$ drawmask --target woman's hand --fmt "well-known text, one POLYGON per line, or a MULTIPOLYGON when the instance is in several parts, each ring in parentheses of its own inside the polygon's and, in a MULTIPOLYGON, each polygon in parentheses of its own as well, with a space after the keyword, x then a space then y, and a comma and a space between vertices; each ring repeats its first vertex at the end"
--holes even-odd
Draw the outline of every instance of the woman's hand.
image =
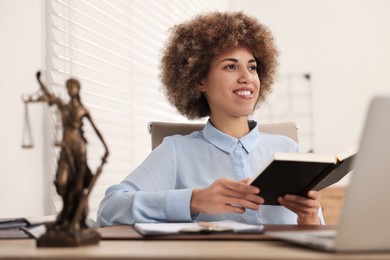
POLYGON ((258 188, 247 184, 248 179, 237 181, 226 178, 221 178, 208 187, 203 189, 194 189, 192 194, 190 207, 191 209, 191 214, 201 213, 212 214, 216 214, 229 212, 240 213, 244 213, 246 208, 254 210, 259 210, 259 205, 264 203, 264 199, 257 195, 260 191, 258 188))
POLYGON ((320 224, 320 218, 318 217, 318 213, 320 206, 320 192, 312 190, 308 192, 308 198, 300 196, 292 195, 286 195, 278 199, 278 202, 285 207, 292 211, 298 215, 297 222, 299 224, 320 224))

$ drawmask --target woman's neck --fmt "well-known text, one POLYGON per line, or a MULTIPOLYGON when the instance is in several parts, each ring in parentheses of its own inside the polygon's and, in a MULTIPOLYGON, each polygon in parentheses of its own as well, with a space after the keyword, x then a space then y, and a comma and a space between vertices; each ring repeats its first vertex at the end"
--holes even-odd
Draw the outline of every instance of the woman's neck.
POLYGON ((210 117, 210 118, 211 123, 219 130, 225 133, 238 139, 242 137, 247 134, 250 130, 248 124, 248 117, 230 118, 210 117))

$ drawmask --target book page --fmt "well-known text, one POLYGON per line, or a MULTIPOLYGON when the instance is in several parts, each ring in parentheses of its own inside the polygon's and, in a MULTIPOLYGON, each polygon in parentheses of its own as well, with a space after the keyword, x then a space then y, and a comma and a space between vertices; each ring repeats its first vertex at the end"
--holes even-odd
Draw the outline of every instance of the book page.
POLYGON ((296 161, 309 162, 317 162, 332 163, 336 163, 337 161, 336 156, 332 155, 328 155, 312 153, 275 153, 273 159, 276 160, 296 161))
POLYGON ((358 150, 358 147, 357 146, 353 146, 340 153, 336 156, 339 161, 342 161, 356 154, 357 154, 358 150))

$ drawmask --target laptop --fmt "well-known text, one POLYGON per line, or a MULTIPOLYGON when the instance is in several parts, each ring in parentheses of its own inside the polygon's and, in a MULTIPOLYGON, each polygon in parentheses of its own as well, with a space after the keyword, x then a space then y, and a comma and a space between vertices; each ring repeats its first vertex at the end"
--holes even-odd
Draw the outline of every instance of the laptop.
POLYGON ((354 162, 354 170, 346 195, 343 205, 338 226, 335 230, 305 231, 281 231, 267 232, 266 234, 286 241, 326 251, 383 251, 390 250, 390 97, 378 96, 371 100, 359 146, 359 151, 354 162))

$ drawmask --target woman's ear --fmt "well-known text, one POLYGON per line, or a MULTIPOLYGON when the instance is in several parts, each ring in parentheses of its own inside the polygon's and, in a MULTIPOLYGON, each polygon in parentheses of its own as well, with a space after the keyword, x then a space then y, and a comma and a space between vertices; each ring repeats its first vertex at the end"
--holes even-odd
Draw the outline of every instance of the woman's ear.
POLYGON ((199 83, 198 90, 201 92, 206 92, 204 85, 203 80, 199 83))

